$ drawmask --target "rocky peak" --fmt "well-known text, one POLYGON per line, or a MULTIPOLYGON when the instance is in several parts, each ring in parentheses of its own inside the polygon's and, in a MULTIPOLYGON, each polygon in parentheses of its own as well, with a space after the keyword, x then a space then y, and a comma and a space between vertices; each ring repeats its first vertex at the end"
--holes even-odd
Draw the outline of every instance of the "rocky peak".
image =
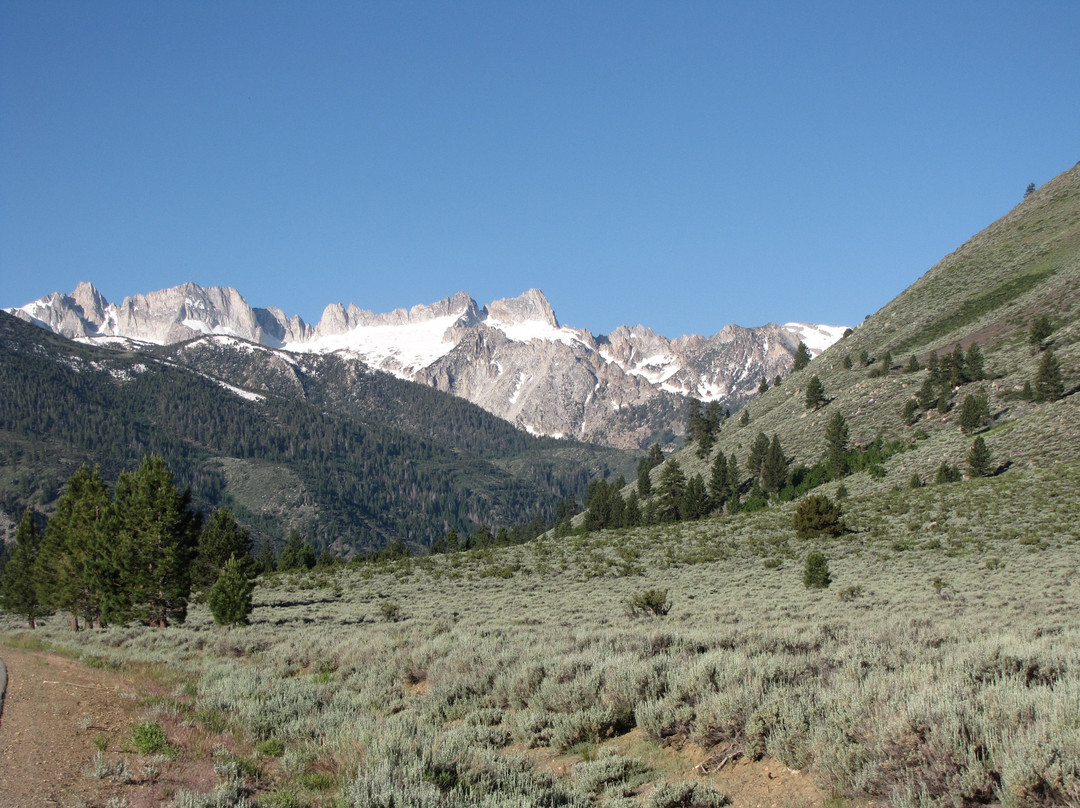
POLYGON ((550 304, 543 292, 534 288, 515 298, 500 299, 489 303, 487 307, 488 317, 496 321, 509 324, 518 324, 526 322, 539 322, 556 329, 560 327, 550 304))

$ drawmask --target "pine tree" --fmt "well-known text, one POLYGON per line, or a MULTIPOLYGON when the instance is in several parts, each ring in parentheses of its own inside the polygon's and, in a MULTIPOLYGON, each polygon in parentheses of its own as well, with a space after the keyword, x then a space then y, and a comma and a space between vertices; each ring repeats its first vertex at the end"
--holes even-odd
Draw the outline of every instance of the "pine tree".
POLYGON ((42 537, 37 527, 33 511, 27 507, 15 532, 15 545, 3 569, 3 574, 0 578, 0 607, 5 611, 26 617, 29 628, 34 629, 38 619, 50 613, 42 604, 37 592, 37 559, 41 550, 42 537))
POLYGON ((191 567, 196 551, 202 518, 190 508, 190 492, 180 493, 174 485, 172 475, 161 456, 150 455, 134 473, 122 472, 117 482, 115 502, 120 524, 117 546, 120 558, 120 574, 129 595, 129 603, 118 607, 118 613, 133 617, 148 625, 162 627, 185 620, 191 586, 191 567))
POLYGON ((1064 386, 1059 363, 1052 349, 1046 349, 1040 362, 1034 382, 1033 389, 1034 394, 1033 399, 1038 402, 1056 401, 1064 395, 1064 386))
POLYGON ((640 506, 640 501, 636 491, 631 491, 626 500, 626 504, 623 516, 624 526, 629 528, 641 526, 643 523, 643 517, 640 506))
POLYGON ((835 537, 845 533, 846 527, 840 506, 833 502, 826 495, 812 494, 800 499, 793 517, 793 524, 797 537, 801 539, 823 536, 835 537))
POLYGON ((677 460, 671 458, 664 464, 659 483, 659 516, 662 520, 671 522, 678 521, 682 518, 683 499, 686 486, 686 478, 677 460))
POLYGON ((763 374, 759 383, 758 392, 760 394, 766 392, 769 388, 768 382, 765 376, 763 374))
POLYGON ((919 408, 919 402, 914 398, 910 398, 905 403, 902 413, 903 422, 907 425, 912 425, 916 422, 919 408))
POLYGON ((704 481, 700 474, 695 474, 687 480, 681 508, 682 518, 688 520, 695 520, 707 515, 710 509, 709 499, 704 481))
POLYGON ((849 474, 848 452, 849 430, 846 421, 841 413, 837 410, 832 416, 826 427, 825 436, 827 460, 832 478, 838 479, 849 474))
POLYGON ((760 477, 762 470, 762 465, 767 451, 769 447, 769 437, 763 432, 759 432, 753 443, 751 445, 747 461, 747 468, 750 474, 754 477, 760 477))
POLYGON ((993 471, 991 455, 981 435, 975 438, 968 455, 968 464, 971 478, 982 477, 987 477, 992 475, 993 471))
POLYGON ((984 357, 978 344, 973 342, 969 347, 965 357, 965 374, 968 381, 980 381, 986 378, 984 357))
POLYGON ((740 425, 745 426, 750 423, 751 417, 749 408, 743 408, 740 418, 740 425))
POLYGON ((686 438, 688 442, 696 442, 700 441, 704 430, 704 420, 701 411, 701 401, 695 398, 688 398, 687 405, 686 438))
POLYGON ((924 380, 916 396, 920 407, 926 411, 936 406, 937 398, 935 391, 934 381, 932 375, 928 374, 924 380))
POLYGON ((941 370, 939 357, 936 350, 932 350, 928 357, 927 368, 929 372, 929 377, 935 384, 938 380, 938 376, 941 370))
POLYGON ((713 461, 708 491, 711 499, 713 509, 722 509, 730 496, 731 490, 728 478, 728 464, 726 456, 721 450, 713 461))
POLYGON ((247 561, 233 557, 226 561, 216 581, 211 588, 208 597, 208 605, 216 623, 220 625, 229 626, 239 624, 246 625, 252 609, 252 595, 254 584, 246 569, 247 561))
POLYGON ((962 404, 959 422, 962 431, 969 434, 982 427, 990 418, 988 395, 984 389, 978 393, 966 395, 962 404))
POLYGON ((798 371, 806 367, 811 362, 811 356, 809 350, 803 341, 799 341, 793 363, 793 371, 798 371))
POLYGON ((762 473, 761 478, 763 487, 768 493, 776 494, 785 486, 787 477, 787 461, 784 455, 778 436, 774 434, 765 455, 762 465, 762 473))
POLYGON ((652 492, 652 488, 650 472, 650 467, 647 462, 646 458, 642 458, 638 464, 637 490, 640 497, 645 498, 649 497, 652 492))
POLYGON ((950 375, 949 381, 953 388, 959 387, 966 383, 969 379, 966 368, 966 363, 963 351, 959 343, 956 343, 952 352, 949 365, 950 375))
POLYGON ((251 553, 252 543, 249 532, 238 524, 228 508, 214 510, 209 520, 199 534, 196 558, 192 568, 192 589, 206 591, 218 578, 225 564, 230 558, 234 558, 244 565, 249 576, 253 576, 257 573, 251 553))
POLYGON ((1046 315, 1040 315, 1032 320, 1029 332, 1029 344, 1038 351, 1043 350, 1043 343, 1050 337, 1054 330, 1050 320, 1046 315))
POLYGON ((922 368, 916 356, 912 354, 905 369, 905 373, 915 373, 922 369, 922 368))
POLYGON ((314 549, 304 541, 298 532, 292 531, 287 540, 278 561, 278 570, 283 571, 297 569, 312 569, 315 565, 316 560, 314 549))
POLYGON ((97 468, 82 466, 69 478, 65 492, 58 501, 54 515, 47 524, 37 563, 39 572, 37 583, 39 600, 49 608, 70 612, 72 629, 78 630, 80 617, 89 625, 102 625, 103 607, 123 618, 123 607, 129 592, 120 577, 116 556, 117 519, 112 497, 97 468))
POLYGON ((255 558, 255 570, 258 575, 273 573, 277 568, 277 561, 271 545, 268 539, 263 541, 255 558))
POLYGON ((825 402, 825 393, 823 385, 816 374, 810 380, 806 389, 805 404, 807 409, 819 409, 825 402))
POLYGON ((853 365, 853 361, 851 357, 850 353, 844 355, 842 362, 842 367, 846 370, 852 369, 853 365))

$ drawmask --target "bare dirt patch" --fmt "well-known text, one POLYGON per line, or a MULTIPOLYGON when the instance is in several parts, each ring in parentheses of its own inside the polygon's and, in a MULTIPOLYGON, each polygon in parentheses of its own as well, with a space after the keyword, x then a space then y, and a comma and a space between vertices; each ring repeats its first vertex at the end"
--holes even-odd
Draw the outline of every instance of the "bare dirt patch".
POLYGON ((112 759, 120 757, 118 750, 137 713, 132 681, 114 671, 91 668, 63 656, 3 646, 0 652, 8 671, 8 685, 0 727, 0 808, 20 808, 74 804, 81 800, 95 805, 126 794, 127 785, 90 776, 97 744, 113 750, 112 759))

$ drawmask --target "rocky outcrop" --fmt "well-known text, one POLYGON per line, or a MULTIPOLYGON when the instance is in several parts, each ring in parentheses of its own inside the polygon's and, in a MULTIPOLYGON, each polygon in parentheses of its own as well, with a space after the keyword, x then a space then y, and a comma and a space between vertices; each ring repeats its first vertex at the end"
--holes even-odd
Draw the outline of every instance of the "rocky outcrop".
POLYGON ((372 367, 463 397, 535 434, 573 438, 625 448, 637 448, 652 440, 674 437, 682 432, 686 398, 716 401, 734 410, 756 392, 760 379, 788 373, 799 340, 805 335, 816 353, 840 336, 841 328, 796 324, 744 328, 730 324, 711 337, 689 336, 671 340, 642 326, 620 326, 606 336, 561 325, 543 292, 533 288, 516 298, 496 300, 482 308, 464 292, 427 305, 378 314, 352 305, 330 304, 315 327, 276 308, 251 308, 237 291, 228 287, 203 288, 193 283, 128 298, 118 305, 108 303, 92 285, 83 282, 71 295, 54 294, 9 312, 70 338, 90 341, 117 337, 161 344, 183 342, 202 335, 223 335, 291 352, 340 353, 358 358, 372 367))

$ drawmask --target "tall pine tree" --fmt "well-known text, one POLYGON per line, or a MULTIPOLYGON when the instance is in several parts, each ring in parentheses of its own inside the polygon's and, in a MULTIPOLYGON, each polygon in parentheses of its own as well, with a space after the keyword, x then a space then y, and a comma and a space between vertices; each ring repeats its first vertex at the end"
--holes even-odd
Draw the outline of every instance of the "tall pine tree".
POLYGON ((29 628, 34 629, 38 619, 48 614, 37 593, 37 563, 42 541, 32 509, 27 508, 15 532, 15 545, 0 577, 0 609, 26 617, 29 628))
POLYGON ((201 519, 190 507, 190 492, 178 493, 171 473, 160 456, 150 455, 134 473, 123 472, 117 482, 115 500, 120 522, 118 546, 122 560, 122 576, 130 594, 130 616, 146 624, 161 627, 185 620, 191 586, 191 565, 196 553, 201 519))
POLYGON ((787 474, 786 461, 778 436, 774 433, 762 464, 762 486, 768 493, 777 494, 786 484, 787 474))
POLYGON ((825 436, 827 460, 832 478, 838 479, 849 474, 848 452, 849 430, 846 421, 841 413, 837 410, 830 419, 826 427, 825 436))

